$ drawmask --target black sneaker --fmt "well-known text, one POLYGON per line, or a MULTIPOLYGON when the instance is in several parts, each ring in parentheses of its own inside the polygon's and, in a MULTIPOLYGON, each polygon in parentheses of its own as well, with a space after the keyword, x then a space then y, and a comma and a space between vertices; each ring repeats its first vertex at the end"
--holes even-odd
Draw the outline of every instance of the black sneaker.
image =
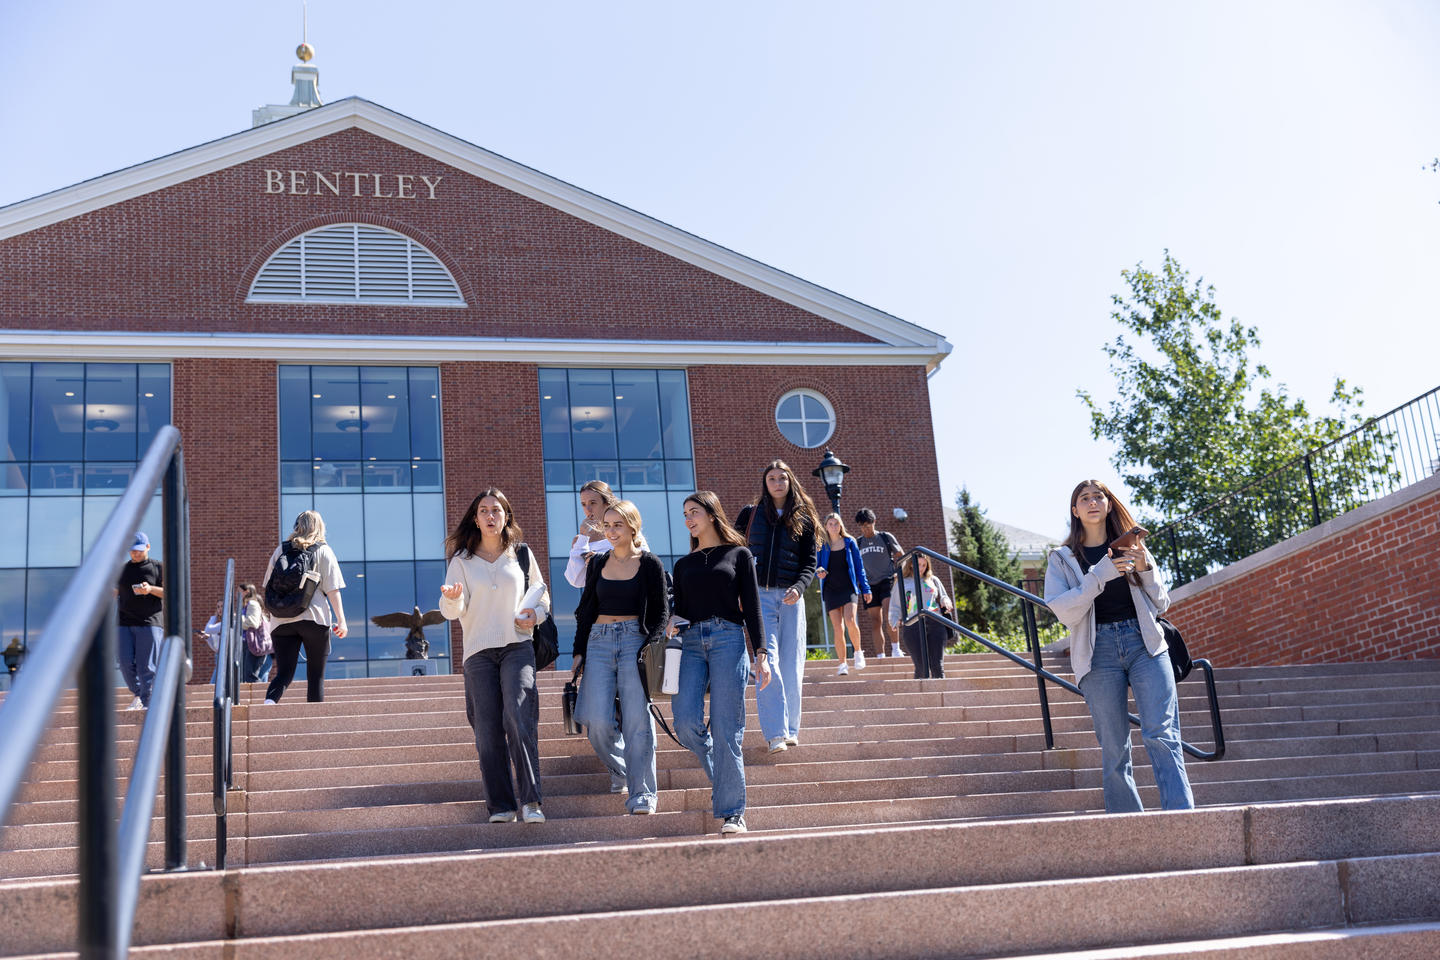
POLYGON ((719 832, 723 835, 743 833, 747 831, 747 828, 743 814, 736 814, 724 819, 719 832))

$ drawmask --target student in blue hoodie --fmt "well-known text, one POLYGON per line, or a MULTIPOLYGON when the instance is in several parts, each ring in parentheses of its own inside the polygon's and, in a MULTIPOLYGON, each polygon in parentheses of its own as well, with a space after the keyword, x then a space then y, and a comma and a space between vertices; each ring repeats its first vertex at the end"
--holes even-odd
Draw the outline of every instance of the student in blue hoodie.
POLYGON ((848 626, 856 670, 864 670, 866 663, 861 645, 857 616, 859 600, 870 603, 872 594, 856 540, 848 535, 841 517, 836 513, 830 513, 823 521, 825 536, 817 560, 817 575, 822 580, 822 599, 832 625, 839 664, 837 675, 848 675, 847 649, 844 629, 848 626))

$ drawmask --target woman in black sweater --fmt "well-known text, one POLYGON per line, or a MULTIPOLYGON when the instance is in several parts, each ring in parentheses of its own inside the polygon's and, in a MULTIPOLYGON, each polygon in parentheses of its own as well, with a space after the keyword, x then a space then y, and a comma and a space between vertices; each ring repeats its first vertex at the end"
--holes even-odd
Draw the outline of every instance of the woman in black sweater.
POLYGON ((644 642, 663 638, 668 620, 668 601, 662 564, 654 555, 640 548, 642 519, 637 507, 630 501, 620 499, 603 512, 602 528, 610 546, 609 552, 591 555, 576 619, 573 674, 581 680, 575 710, 576 720, 585 726, 592 746, 615 780, 625 782, 628 790, 627 809, 630 814, 653 814, 657 807, 656 732, 636 659, 644 642), (613 704, 618 691, 622 715, 617 723, 613 704))
POLYGON ((702 490, 687 497, 682 507, 693 550, 674 565, 674 604, 676 617, 689 621, 682 633, 682 653, 678 691, 671 702, 678 740, 695 753, 712 784, 712 806, 724 834, 745 832, 745 782, 742 749, 745 721, 745 692, 749 677, 745 632, 755 655, 759 689, 765 689, 772 676, 761 631, 755 561, 737 531, 730 525, 715 493, 702 490), (704 701, 707 684, 710 690, 710 721, 705 720, 704 701))
POLYGON ((741 509, 735 525, 745 534, 743 541, 756 559, 763 635, 759 640, 770 652, 776 679, 764 692, 756 691, 758 722, 772 754, 797 745, 801 719, 801 691, 806 655, 806 615, 803 594, 816 576, 819 521, 818 512, 792 469, 783 460, 774 460, 762 472, 761 491, 754 503, 741 509))

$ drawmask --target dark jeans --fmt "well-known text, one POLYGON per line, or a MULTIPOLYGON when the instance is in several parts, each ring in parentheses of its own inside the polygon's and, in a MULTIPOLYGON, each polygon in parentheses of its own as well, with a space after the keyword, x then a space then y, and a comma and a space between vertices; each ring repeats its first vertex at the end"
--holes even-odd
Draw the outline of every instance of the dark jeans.
POLYGON ((241 682, 252 683, 266 680, 270 672, 272 656, 268 654, 256 657, 247 647, 242 650, 241 682))
POLYGON ((949 638, 948 630, 937 624, 923 619, 913 624, 902 627, 904 644, 914 664, 914 675, 915 679, 941 678, 945 677, 943 661, 944 650, 949 638))
POLYGON ((517 812, 520 804, 540 803, 538 748, 539 697, 536 687, 534 649, 529 639, 498 648, 481 649, 463 661, 467 719, 474 732, 488 814, 517 812))
POLYGON ((302 620, 276 626, 272 631, 276 672, 267 689, 266 698, 278 703, 294 677, 301 647, 304 646, 307 660, 307 702, 324 702, 323 678, 328 650, 328 626, 312 621, 302 620))

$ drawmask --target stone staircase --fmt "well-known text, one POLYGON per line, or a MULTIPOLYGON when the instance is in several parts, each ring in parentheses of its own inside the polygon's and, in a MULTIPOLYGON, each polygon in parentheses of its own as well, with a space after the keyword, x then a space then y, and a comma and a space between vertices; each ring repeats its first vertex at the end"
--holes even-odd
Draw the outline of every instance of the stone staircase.
MULTIPOLYGON (((879 957, 921 956, 1434 957, 1440 954, 1440 661, 1217 670, 1228 748, 1225 761, 1188 764, 1199 810, 1183 813, 1103 816, 1097 750, 1083 702, 1052 689, 1056 750, 1044 751, 1033 677, 992 655, 948 657, 946 680, 912 681, 908 662, 873 659, 867 671, 835 678, 832 660, 810 663, 800 747, 768 755, 751 711, 746 751, 750 835, 720 839, 706 783, 692 756, 661 735, 658 814, 629 817, 584 737, 565 736, 559 718, 560 674, 542 677, 541 754, 547 824, 486 824, 458 676, 329 681, 326 704, 304 704, 301 686, 281 706, 262 706, 263 687, 245 687, 236 714, 227 870, 146 876, 134 934, 137 957, 632 956, 638 948, 670 956, 879 957)), ((0 842, 0 956, 42 955, 74 949, 76 765, 73 700, 63 706, 0 842)), ((209 687, 189 688, 189 851, 192 867, 214 862, 209 687)), ((1200 681, 1182 685, 1182 725, 1190 740, 1206 746, 1210 720, 1200 681)), ((140 714, 118 711, 122 780, 134 750, 140 714)), ((1135 768, 1147 806, 1158 802, 1142 749, 1135 768)), ((160 863, 160 819, 152 830, 151 863, 160 863)))

